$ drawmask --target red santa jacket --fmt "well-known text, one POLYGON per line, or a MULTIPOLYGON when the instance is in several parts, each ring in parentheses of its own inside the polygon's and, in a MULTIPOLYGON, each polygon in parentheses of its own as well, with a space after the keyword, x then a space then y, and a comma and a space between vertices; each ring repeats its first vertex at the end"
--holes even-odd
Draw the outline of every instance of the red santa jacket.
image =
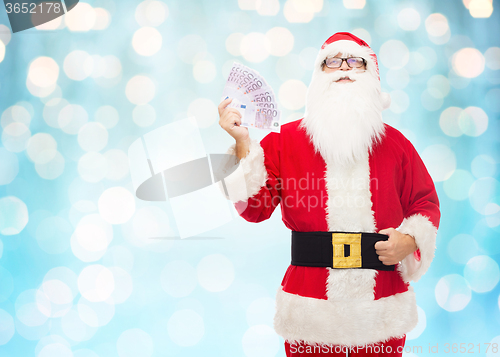
MULTIPOLYGON (((303 232, 316 231, 375 232, 392 226, 402 232, 414 236, 419 249, 400 263, 395 271, 380 271, 368 269, 335 269, 315 267, 289 266, 277 294, 274 324, 276 332, 289 342, 297 342, 357 345, 384 341, 392 337, 400 337, 413 329, 417 322, 417 310, 415 296, 409 281, 419 279, 428 268, 434 256, 436 234, 440 216, 438 199, 433 182, 414 147, 399 131, 386 124, 382 140, 373 146, 365 158, 348 167, 327 162, 316 151, 299 120, 281 126, 281 133, 269 133, 261 142, 253 141, 248 154, 235 172, 225 179, 226 190, 241 216, 249 222, 259 222, 269 218, 279 203, 284 224, 291 230, 303 232)), ((228 151, 234 154, 234 146, 228 151)))

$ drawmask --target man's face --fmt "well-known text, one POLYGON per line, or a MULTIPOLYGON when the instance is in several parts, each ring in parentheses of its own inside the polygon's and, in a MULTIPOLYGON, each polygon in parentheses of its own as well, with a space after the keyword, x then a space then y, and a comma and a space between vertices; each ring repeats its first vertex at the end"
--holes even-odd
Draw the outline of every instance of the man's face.
MULTIPOLYGON (((331 73, 337 71, 345 71, 347 79, 343 77, 336 81, 338 83, 347 83, 354 82, 354 80, 349 78, 348 77, 350 71, 353 70, 357 72, 364 72, 366 69, 366 64, 363 65, 363 67, 357 68, 352 68, 348 66, 347 61, 343 60, 341 67, 337 68, 331 68, 327 67, 323 62, 322 66, 322 70, 326 73, 331 73)), ((342 58, 342 54, 338 52, 338 54, 333 57, 337 58, 342 58)), ((348 58, 352 57, 354 56, 348 56, 348 58)))

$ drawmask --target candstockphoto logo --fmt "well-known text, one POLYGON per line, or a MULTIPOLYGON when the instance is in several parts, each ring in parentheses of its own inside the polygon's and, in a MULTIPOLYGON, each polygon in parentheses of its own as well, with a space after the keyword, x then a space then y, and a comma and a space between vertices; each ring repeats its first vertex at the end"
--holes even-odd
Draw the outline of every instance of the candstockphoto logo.
POLYGON ((66 0, 40 1, 34 0, 30 1, 4 0, 6 10, 13 33, 19 32, 43 24, 63 15, 74 8, 80 0, 66 0))

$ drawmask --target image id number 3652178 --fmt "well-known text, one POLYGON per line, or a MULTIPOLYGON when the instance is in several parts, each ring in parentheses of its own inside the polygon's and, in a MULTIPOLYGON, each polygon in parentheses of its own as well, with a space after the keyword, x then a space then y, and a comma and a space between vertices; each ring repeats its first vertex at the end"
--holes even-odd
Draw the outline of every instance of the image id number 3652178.
POLYGON ((40 13, 51 13, 58 14, 62 12, 63 10, 60 2, 42 2, 38 3, 32 2, 25 3, 5 3, 7 14, 13 13, 17 14, 21 13, 25 14, 29 13, 33 14, 40 13))
MULTIPOLYGON (((482 353, 480 352, 487 353, 498 354, 499 350, 497 343, 480 343, 476 344, 470 343, 444 343, 444 353, 454 353, 452 354, 459 353, 482 353)), ((430 352, 435 352, 430 349, 430 352)), ((438 346, 434 346, 435 348, 438 346)))

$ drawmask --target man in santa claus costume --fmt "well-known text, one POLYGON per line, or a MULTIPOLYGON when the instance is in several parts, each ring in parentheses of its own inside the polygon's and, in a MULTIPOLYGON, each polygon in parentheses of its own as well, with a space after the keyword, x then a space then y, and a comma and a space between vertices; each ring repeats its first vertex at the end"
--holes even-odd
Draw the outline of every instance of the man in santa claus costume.
POLYGON ((417 309, 414 291, 409 282, 418 280, 428 269, 434 256, 436 234, 440 216, 438 199, 433 182, 415 148, 400 132, 382 122, 382 110, 389 106, 390 100, 381 90, 376 54, 364 41, 349 33, 336 33, 323 44, 315 62, 313 77, 307 93, 305 114, 303 119, 283 125, 280 133, 271 133, 259 142, 251 139, 247 129, 239 125, 241 116, 237 110, 227 107, 231 100, 225 100, 219 105, 220 125, 237 141, 228 151, 240 158, 238 170, 225 179, 226 193, 242 217, 251 222, 259 222, 269 218, 280 203, 283 222, 292 232, 292 260, 276 296, 275 331, 284 338, 287 356, 402 356, 405 335, 417 325, 417 309))

